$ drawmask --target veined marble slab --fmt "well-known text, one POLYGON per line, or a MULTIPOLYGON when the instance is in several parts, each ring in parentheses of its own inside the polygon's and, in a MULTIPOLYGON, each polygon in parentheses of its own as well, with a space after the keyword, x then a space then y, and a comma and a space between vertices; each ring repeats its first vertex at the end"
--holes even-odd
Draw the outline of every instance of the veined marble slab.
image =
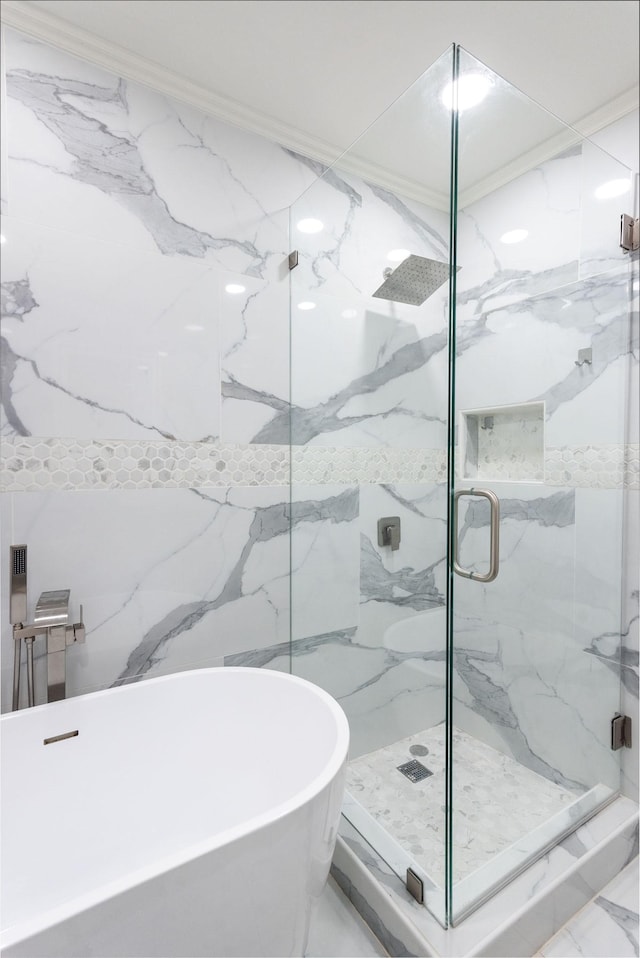
MULTIPOLYGON (((519 762, 571 790, 603 783, 615 791, 619 786, 619 757, 609 748, 609 723, 619 706, 620 673, 616 666, 622 642, 619 629, 620 570, 621 530, 618 493, 606 491, 547 489, 533 484, 484 483, 499 495, 501 505, 500 568, 496 581, 485 584, 457 578, 454 584, 455 725, 512 756, 519 762), (558 735, 559 729, 571 728, 571 735, 558 735), (584 509, 580 494, 586 494, 584 509)), ((488 564, 489 514, 484 501, 471 497, 462 500, 459 525, 460 564, 484 572, 488 564)))
MULTIPOLYGON (((290 524, 308 547, 295 554, 300 584, 314 578, 323 563, 328 576, 332 568, 332 532, 348 528, 355 501, 354 490, 325 491, 323 497, 296 500, 292 513, 286 488, 240 487, 230 490, 217 488, 96 491, 13 494, 1 497, 3 555, 11 542, 29 543, 29 587, 32 600, 45 590, 70 588, 74 616, 82 602, 87 632, 86 644, 70 651, 66 661, 69 695, 181 669, 222 664, 225 656, 289 642, 290 632, 289 608, 290 524)), ((10 707, 11 631, 8 622, 3 628, 3 706, 10 707)), ((357 579, 353 579, 351 607, 357 611, 357 579)), ((4 608, 9 580, 2 582, 4 608)), ((353 530, 353 549, 357 556, 357 530, 353 530)), ((324 612, 329 621, 335 613, 329 606, 324 612)), ((44 659, 37 649, 38 668, 44 659)))
POLYGON ((638 859, 632 862, 615 878, 578 914, 567 923, 563 929, 541 948, 537 955, 547 958, 571 958, 588 955, 594 957, 637 958, 639 950, 638 879, 638 859))
POLYGON ((287 255, 277 228, 275 234, 270 215, 284 208, 315 179, 315 172, 276 144, 215 119, 152 90, 10 30, 6 32, 6 47, 11 215, 81 235, 205 261, 231 271, 260 277, 270 257, 287 255))
POLYGON ((333 866, 334 876, 391 955, 470 956, 491 956, 501 958, 532 955, 573 915, 588 902, 631 861, 637 859, 638 841, 638 806, 628 799, 619 798, 522 873, 453 929, 445 930, 424 906, 418 904, 407 892, 403 882, 358 832, 343 819, 333 866))
POLYGON ((152 249, 132 249, 118 243, 108 243, 10 217, 2 223, 6 238, 2 258, 2 330, 3 376, 1 429, 3 436, 69 436, 85 438, 216 440, 220 433, 220 374, 216 357, 218 350, 219 301, 224 295, 221 279, 211 268, 189 258, 167 257, 152 249))

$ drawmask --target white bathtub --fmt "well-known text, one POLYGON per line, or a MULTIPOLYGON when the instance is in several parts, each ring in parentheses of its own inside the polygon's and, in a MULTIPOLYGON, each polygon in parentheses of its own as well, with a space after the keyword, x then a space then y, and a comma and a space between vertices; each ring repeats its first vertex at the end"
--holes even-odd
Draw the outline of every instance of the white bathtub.
POLYGON ((343 794, 349 735, 345 714, 329 695, 306 681, 278 672, 258 669, 226 668, 185 672, 5 715, 0 720, 2 744, 2 955, 9 956, 233 956, 303 955, 312 905, 323 889, 333 853, 343 794), (78 735, 45 745, 43 740, 77 730, 78 735))

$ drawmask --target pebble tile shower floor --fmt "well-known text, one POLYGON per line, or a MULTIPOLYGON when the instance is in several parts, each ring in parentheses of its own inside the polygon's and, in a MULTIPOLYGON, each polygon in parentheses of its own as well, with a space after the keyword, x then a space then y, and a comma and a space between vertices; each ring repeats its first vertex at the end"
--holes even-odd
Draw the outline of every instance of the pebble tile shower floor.
MULTIPOLYGON (((458 729, 454 729, 454 881, 459 881, 490 861, 493 857, 572 803, 578 795, 533 772, 509 757, 458 729)), ((444 874, 445 725, 441 724, 355 759, 348 764, 347 788, 351 795, 425 870, 436 884, 442 886, 444 874), (433 774, 414 783, 397 768, 416 758, 433 774)))

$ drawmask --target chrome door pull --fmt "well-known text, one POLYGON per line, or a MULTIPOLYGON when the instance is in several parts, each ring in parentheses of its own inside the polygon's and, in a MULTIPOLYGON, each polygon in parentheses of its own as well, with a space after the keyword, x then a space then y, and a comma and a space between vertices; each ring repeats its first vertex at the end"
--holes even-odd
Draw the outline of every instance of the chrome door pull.
POLYGON ((460 576, 484 583, 493 581, 497 577, 499 569, 499 535, 500 509, 498 497, 491 491, 486 489, 473 488, 456 491, 454 495, 454 526, 455 532, 453 566, 455 572, 460 576), (490 527, 490 555, 489 572, 483 575, 462 568, 459 563, 458 499, 462 496, 480 496, 489 500, 491 510, 490 527))

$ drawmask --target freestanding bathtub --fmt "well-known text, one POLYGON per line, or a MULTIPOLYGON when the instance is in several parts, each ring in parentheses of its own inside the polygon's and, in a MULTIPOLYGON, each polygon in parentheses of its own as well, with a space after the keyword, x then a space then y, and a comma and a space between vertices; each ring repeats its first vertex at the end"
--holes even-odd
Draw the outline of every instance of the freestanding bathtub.
POLYGON ((2 956, 136 956, 303 956, 312 906, 324 887, 333 853, 342 801, 349 734, 345 713, 327 693, 300 678, 264 669, 218 668, 179 673, 2 716, 2 956))

